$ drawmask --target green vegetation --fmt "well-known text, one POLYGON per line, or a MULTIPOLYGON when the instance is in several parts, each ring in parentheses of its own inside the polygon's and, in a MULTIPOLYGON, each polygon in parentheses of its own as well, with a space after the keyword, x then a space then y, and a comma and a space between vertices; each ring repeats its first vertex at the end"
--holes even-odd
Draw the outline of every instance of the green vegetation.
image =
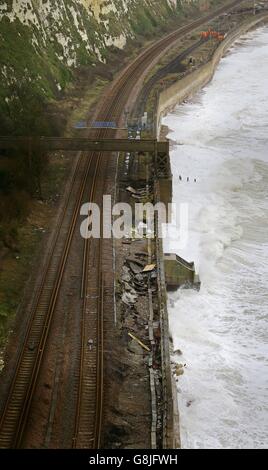
MULTIPOLYGON (((49 106, 62 98, 74 82, 75 67, 91 70, 99 65, 99 59, 108 60, 111 52, 114 57, 116 47, 106 47, 105 40, 125 36, 128 40, 152 37, 156 32, 167 28, 167 21, 177 13, 171 9, 167 1, 154 0, 148 1, 137 0, 129 1, 129 10, 125 12, 125 2, 121 0, 112 0, 115 8, 100 14, 100 22, 79 3, 73 0, 65 0, 66 9, 62 9, 57 2, 50 13, 46 16, 46 25, 39 9, 39 2, 32 2, 33 11, 38 21, 27 23, 16 18, 12 21, 0 12, 0 135, 59 135, 66 131, 65 125, 84 117, 90 105, 107 83, 106 77, 97 79, 85 95, 84 108, 60 119, 56 113, 46 112, 49 106)), ((66 171, 62 171, 60 161, 54 165, 43 155, 37 152, 0 151, 0 347, 10 325, 9 321, 15 314, 25 282, 28 277, 33 256, 42 234, 36 227, 41 225, 45 228, 45 222, 32 224, 27 221, 38 204, 38 212, 46 212, 46 205, 39 202, 43 197, 46 202, 56 192, 66 177, 66 171)), ((6 0, 7 8, 6 12, 12 12, 12 0, 6 0)))
POLYGON ((28 231, 20 227, 15 230, 19 231, 19 235, 24 248, 19 255, 17 254, 5 261, 4 266, 4 270, 0 272, 0 348, 2 347, 7 334, 7 330, 19 304, 20 299, 24 284, 29 275, 29 270, 32 260, 32 255, 37 244, 41 237, 40 231, 28 231))
MULTIPOLYGON (((46 176, 43 182, 43 191, 45 202, 33 200, 28 196, 28 204, 31 209, 30 215, 26 210, 24 216, 21 214, 14 215, 15 205, 10 210, 10 195, 2 205, 9 204, 7 208, 13 215, 6 223, 0 244, 0 353, 3 346, 22 297, 22 293, 29 276, 32 271, 33 261, 45 232, 49 226, 54 212, 53 208, 59 194, 62 194, 64 190, 64 183, 69 172, 71 163, 73 157, 68 154, 64 156, 58 152, 51 156, 50 164, 46 169, 46 176)), ((19 195, 20 199, 25 198, 25 194, 19 195)), ((1 368, 1 354, 0 356, 0 370, 1 368)), ((16 205, 21 208, 21 203, 16 205)))
MULTIPOLYGON (((16 18, 12 23, 5 14, 0 21, 0 46, 1 50, 0 61, 0 135, 56 135, 63 132, 63 126, 54 118, 46 115, 46 104, 61 96, 62 92, 72 83, 74 75, 71 65, 75 59, 77 66, 91 66, 98 63, 99 55, 108 60, 109 50, 105 44, 105 36, 118 37, 123 33, 127 36, 152 36, 155 29, 161 26, 174 12, 166 1, 150 1, 150 9, 147 3, 139 0, 131 2, 130 10, 126 12, 122 0, 114 0, 115 9, 100 15, 100 22, 80 4, 72 0, 66 0, 66 10, 58 10, 59 19, 53 10, 48 14, 46 27, 44 31, 38 5, 33 4, 33 12, 39 23, 33 22, 29 25, 16 18), (81 40, 83 30, 89 41, 81 40)), ((7 236, 16 236, 12 228, 12 219, 21 221, 27 213, 29 198, 35 196, 42 197, 40 176, 47 162, 41 154, 32 153, 17 151, 0 155, 0 240, 7 236)), ((7 3, 7 11, 12 11, 12 1, 7 3)))

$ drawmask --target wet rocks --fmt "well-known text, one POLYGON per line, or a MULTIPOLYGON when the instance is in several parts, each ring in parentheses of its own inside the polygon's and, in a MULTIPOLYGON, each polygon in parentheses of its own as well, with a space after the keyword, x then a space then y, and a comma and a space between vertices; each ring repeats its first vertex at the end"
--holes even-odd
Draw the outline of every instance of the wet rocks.
POLYGON ((175 375, 178 377, 184 374, 184 369, 185 365, 181 364, 176 364, 175 369, 175 375))

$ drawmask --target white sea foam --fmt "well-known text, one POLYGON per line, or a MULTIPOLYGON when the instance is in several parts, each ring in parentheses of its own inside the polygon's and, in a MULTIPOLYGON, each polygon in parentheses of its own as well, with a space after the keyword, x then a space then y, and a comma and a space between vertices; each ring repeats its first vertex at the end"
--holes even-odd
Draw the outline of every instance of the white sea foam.
POLYGON ((170 137, 182 145, 175 146, 171 156, 174 179, 174 202, 189 202, 190 231, 188 243, 184 250, 178 250, 175 243, 170 241, 164 249, 174 251, 197 265, 202 281, 202 287, 200 293, 183 289, 170 295, 170 326, 175 348, 183 351, 183 357, 174 356, 174 361, 186 363, 185 373, 178 381, 178 398, 181 417, 182 447, 187 448, 268 448, 267 343, 268 283, 268 27, 245 35, 221 62, 212 82, 190 102, 178 107, 163 120, 170 129, 170 137))

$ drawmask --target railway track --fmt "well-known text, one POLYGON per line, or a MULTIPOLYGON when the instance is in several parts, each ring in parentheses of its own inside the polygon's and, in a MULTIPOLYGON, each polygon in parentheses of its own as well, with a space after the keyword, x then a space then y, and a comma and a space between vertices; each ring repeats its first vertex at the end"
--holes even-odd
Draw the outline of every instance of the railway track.
MULTIPOLYGON (((89 197, 89 201, 101 200, 106 175, 105 169, 108 162, 107 155, 93 153, 88 156, 88 160, 80 188, 74 205, 70 204, 71 194, 58 222, 56 234, 35 300, 30 316, 26 334, 19 353, 17 362, 6 402, 3 408, 0 423, 0 448, 16 448, 21 447, 39 374, 62 281, 70 249, 90 171, 94 168, 89 197), (72 210, 71 223, 67 227, 66 219, 71 220, 65 215, 72 210)), ((111 307, 111 298, 108 294, 111 287, 105 275, 105 267, 102 256, 106 240, 85 241, 83 261, 83 278, 81 292, 83 299, 83 308, 81 326, 81 343, 79 381, 77 395, 77 406, 74 430, 73 447, 99 448, 101 444, 102 413, 104 400, 103 389, 104 374, 103 366, 105 318, 104 312, 111 307), (88 338, 93 338, 93 348, 88 348, 88 338), (109 297, 109 302, 105 299, 109 297)), ((119 121, 131 91, 143 71, 176 40, 226 11, 240 4, 244 0, 236 0, 212 13, 197 19, 156 42, 139 55, 121 74, 111 88, 107 98, 100 111, 98 119, 111 119, 119 121)), ((82 155, 76 169, 73 182, 75 185, 76 177, 82 167, 82 155)), ((105 138, 109 131, 98 131, 96 138, 105 138)))
MULTIPOLYGON (((73 440, 73 447, 84 448, 99 448, 101 441, 101 427, 103 404, 103 348, 104 334, 103 330, 104 316, 103 308, 104 304, 104 285, 102 276, 101 259, 101 249, 102 241, 100 238, 98 249, 98 258, 99 262, 98 273, 93 272, 93 277, 99 279, 99 289, 95 288, 93 294, 89 295, 90 290, 85 289, 85 296, 83 322, 83 329, 81 345, 80 376, 75 432, 73 440), (91 328, 94 323, 94 317, 97 311, 97 328, 91 328), (88 338, 92 339, 94 346, 90 350, 88 346, 88 338), (90 306, 94 305, 92 316, 90 306), (97 297, 98 302, 94 301, 97 297)), ((159 54, 159 48, 163 50, 182 35, 202 25, 205 19, 201 19, 195 21, 176 32, 172 33, 166 38, 158 42, 143 53, 128 67, 124 71, 110 93, 111 109, 107 116, 104 111, 101 117, 115 120, 119 120, 132 87, 155 54, 159 54)), ((90 276, 86 269, 90 265, 89 258, 89 242, 86 240, 84 250, 84 261, 82 291, 87 284, 90 276)), ((216 16, 212 14, 205 18, 207 22, 216 16)), ((101 131, 101 138, 107 137, 107 131, 101 131)), ((232 2, 232 7, 236 4, 241 2, 232 2)), ((219 14, 227 9, 220 9, 219 14)))
MULTIPOLYGON (((85 173, 80 191, 74 207, 70 228, 66 227, 65 220, 69 207, 70 195, 58 223, 57 234, 50 253, 49 260, 45 268, 43 277, 36 296, 34 305, 31 313, 26 335, 19 356, 14 376, 6 403, 1 417, 0 428, 0 447, 19 447, 21 442, 26 423, 26 417, 28 413, 34 391, 36 381, 43 356, 45 346, 62 279, 67 258, 77 218, 80 212, 83 191, 84 191, 88 173, 93 161, 93 157, 91 156, 85 173), (62 236, 66 235, 65 239, 64 248, 62 248, 62 236)), ((79 170, 80 160, 74 178, 74 180, 79 170)))
MULTIPOLYGON (((103 403, 103 383, 104 361, 103 357, 104 349, 104 323, 105 285, 103 273, 103 239, 84 240, 83 271, 81 292, 84 302, 82 316, 81 343, 80 358, 80 372, 75 425, 75 430, 72 444, 74 448, 99 448, 101 441, 101 430, 103 403), (93 252, 94 252, 96 263, 91 263, 93 252), (92 341, 91 345, 87 344, 89 339, 92 341), (94 288, 92 285, 92 280, 94 280, 94 288)), ((94 184, 91 189, 89 197, 89 201, 98 201, 100 207, 102 207, 102 202, 103 188, 99 188, 99 195, 96 195, 96 184, 94 184)), ((119 120, 122 112, 121 103, 120 99, 116 99, 114 103, 113 112, 113 117, 119 120)), ((97 172, 100 168, 100 161, 104 162, 108 155, 98 154, 98 165, 97 172)), ((101 137, 104 138, 109 134, 109 131, 101 131, 101 137)), ((100 228, 101 234, 103 229, 103 219, 101 214, 101 221, 100 228)), ((95 181, 104 181, 100 174, 100 179, 95 179, 95 181)), ((110 114, 101 117, 108 119, 110 114)), ((124 93, 121 94, 125 97, 124 93)))

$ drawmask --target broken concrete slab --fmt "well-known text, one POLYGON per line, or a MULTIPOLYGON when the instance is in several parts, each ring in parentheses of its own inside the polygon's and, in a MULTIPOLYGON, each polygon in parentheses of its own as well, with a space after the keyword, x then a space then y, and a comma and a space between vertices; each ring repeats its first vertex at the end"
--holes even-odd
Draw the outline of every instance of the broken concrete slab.
POLYGON ((137 265, 136 263, 131 262, 130 261, 129 266, 131 270, 134 274, 138 274, 142 272, 143 271, 143 267, 137 265))
POLYGON ((127 305, 134 305, 136 301, 137 297, 137 295, 135 295, 129 292, 124 292, 122 296, 122 302, 127 305))

